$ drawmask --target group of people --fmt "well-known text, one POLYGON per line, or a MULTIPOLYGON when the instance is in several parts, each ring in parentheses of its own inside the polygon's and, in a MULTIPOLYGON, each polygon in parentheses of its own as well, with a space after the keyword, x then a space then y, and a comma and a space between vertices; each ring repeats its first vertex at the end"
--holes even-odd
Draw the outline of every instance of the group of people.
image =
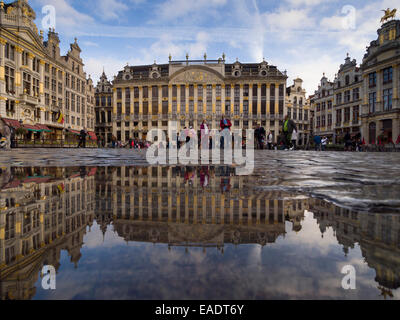
POLYGON ((326 148, 329 140, 328 139, 326 136, 320 137, 322 136, 316 135, 315 134, 314 139, 315 151, 326 151, 326 148))

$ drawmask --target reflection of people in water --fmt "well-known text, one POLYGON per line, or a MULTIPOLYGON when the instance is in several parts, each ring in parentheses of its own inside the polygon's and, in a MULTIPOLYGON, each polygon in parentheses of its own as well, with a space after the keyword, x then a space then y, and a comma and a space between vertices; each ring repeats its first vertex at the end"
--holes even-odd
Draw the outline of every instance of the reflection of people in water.
POLYGON ((230 177, 224 177, 222 178, 221 179, 221 192, 223 193, 225 192, 229 192, 231 188, 230 179, 230 177))
POLYGON ((194 168, 187 168, 186 172, 185 173, 185 182, 189 182, 189 184, 192 184, 194 179, 195 179, 196 175, 196 172, 192 169, 194 168))
POLYGON ((202 187, 205 188, 208 186, 209 182, 209 173, 208 168, 204 168, 202 167, 200 171, 200 182, 202 187))

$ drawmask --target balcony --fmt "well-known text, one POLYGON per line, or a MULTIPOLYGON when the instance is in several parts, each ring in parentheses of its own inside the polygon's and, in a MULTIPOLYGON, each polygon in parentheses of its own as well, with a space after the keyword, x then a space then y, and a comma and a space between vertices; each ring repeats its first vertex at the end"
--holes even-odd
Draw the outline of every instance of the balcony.
POLYGON ((20 95, 20 99, 22 103, 29 104, 37 105, 39 102, 39 97, 35 97, 30 95, 26 93, 20 95))

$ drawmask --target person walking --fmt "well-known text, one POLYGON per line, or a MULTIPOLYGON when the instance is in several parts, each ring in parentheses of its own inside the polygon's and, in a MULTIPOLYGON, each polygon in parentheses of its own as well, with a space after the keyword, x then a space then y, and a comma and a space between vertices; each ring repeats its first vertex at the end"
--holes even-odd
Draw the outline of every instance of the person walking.
POLYGON ((293 132, 291 138, 292 147, 291 150, 296 150, 297 146, 298 134, 296 130, 293 130, 293 132))
POLYGON ((267 142, 269 151, 270 150, 272 150, 273 140, 273 136, 271 131, 270 131, 267 137, 267 142))
POLYGON ((206 120, 203 120, 200 128, 201 132, 201 148, 204 149, 208 149, 209 147, 209 129, 206 120))
POLYGON ((285 142, 284 142, 286 150, 291 148, 291 137, 293 133, 294 129, 295 130, 297 131, 297 127, 293 120, 289 119, 289 117, 290 116, 286 115, 285 120, 283 124, 283 133, 285 142))
MULTIPOLYGON (((221 141, 221 149, 224 149, 225 143, 225 136, 230 136, 230 130, 232 126, 232 124, 230 120, 225 118, 223 115, 222 118, 220 122, 220 130, 222 134, 221 141)), ((227 141, 227 146, 230 145, 229 141, 227 141)))
POLYGON ((322 141, 320 136, 319 135, 315 135, 314 138, 315 147, 315 151, 321 151, 321 143, 322 141))
POLYGON ((82 129, 80 132, 78 148, 86 148, 86 141, 87 133, 85 129, 82 129))
POLYGON ((324 136, 321 141, 321 147, 322 151, 326 151, 326 149, 328 142, 328 138, 325 136, 324 136))

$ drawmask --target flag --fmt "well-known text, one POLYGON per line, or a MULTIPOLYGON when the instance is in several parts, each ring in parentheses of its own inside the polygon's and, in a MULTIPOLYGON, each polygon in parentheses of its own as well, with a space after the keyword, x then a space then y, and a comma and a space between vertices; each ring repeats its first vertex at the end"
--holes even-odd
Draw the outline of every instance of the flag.
POLYGON ((58 121, 56 121, 60 124, 64 124, 64 117, 62 113, 60 111, 58 121))
POLYGON ((61 184, 57 186, 58 189, 60 193, 64 193, 64 188, 65 190, 64 184, 61 184))
POLYGON ((396 142, 396 144, 400 144, 400 134, 396 142))

